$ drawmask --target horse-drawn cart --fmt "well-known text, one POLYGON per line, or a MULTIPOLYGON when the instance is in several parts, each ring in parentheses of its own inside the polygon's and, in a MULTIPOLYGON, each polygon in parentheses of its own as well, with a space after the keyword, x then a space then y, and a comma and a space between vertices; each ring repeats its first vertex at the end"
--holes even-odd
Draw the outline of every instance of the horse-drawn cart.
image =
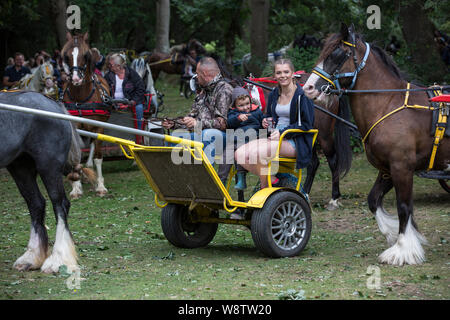
MULTIPOLYGON (((157 139, 176 146, 144 146, 133 141, 107 135, 78 130, 81 135, 119 145, 126 157, 135 160, 154 192, 156 205, 162 208, 161 223, 162 229, 169 242, 176 246, 186 248, 194 248, 207 245, 214 238, 219 223, 244 225, 250 228, 256 247, 265 254, 271 257, 286 257, 298 255, 305 247, 310 237, 312 225, 310 205, 305 194, 301 190, 302 171, 295 169, 296 158, 280 158, 278 148, 275 156, 269 164, 268 182, 269 186, 254 193, 247 202, 234 200, 229 192, 230 182, 225 186, 203 151, 203 146, 201 142, 145 131, 79 117, 5 104, 0 104, 0 109, 35 114, 46 117, 61 119, 93 125, 134 135, 138 134, 153 139, 157 139), (279 172, 295 174, 298 180, 296 187, 272 187, 270 173, 276 166, 279 172), (231 219, 230 214, 239 209, 244 213, 244 219, 231 219), (219 215, 220 209, 225 211, 225 218, 219 215)), ((295 129, 283 131, 280 141, 289 133, 305 131, 295 129)), ((318 131, 314 129, 307 132, 313 133, 313 144, 316 139, 318 131)))
MULTIPOLYGON (((155 204, 162 209, 161 220, 162 230, 169 242, 178 247, 187 248, 195 248, 207 245, 215 236, 219 223, 245 225, 250 228, 255 245, 262 252, 271 257, 285 257, 298 255, 305 247, 310 237, 312 223, 310 205, 305 196, 300 190, 301 170, 294 170, 296 159, 279 157, 279 149, 269 168, 275 163, 279 164, 280 172, 296 173, 298 180, 296 188, 283 187, 279 188, 270 187, 258 191, 246 202, 233 200, 229 192, 230 183, 223 185, 216 172, 203 151, 203 143, 170 136, 146 133, 156 139, 163 139, 166 143, 177 144, 173 147, 139 145, 134 142, 106 135, 81 132, 94 138, 120 145, 123 152, 128 158, 135 160, 155 193, 155 204), (244 219, 230 219, 229 214, 239 209, 244 212, 244 219), (226 212, 224 218, 219 215, 220 209, 226 212), (173 159, 184 159, 181 163, 173 159)), ((287 133, 300 130, 287 130, 280 138, 280 142, 287 133)), ((314 142, 317 135, 317 130, 310 130, 314 135, 314 142)))
MULTIPOLYGON (((98 108, 94 111, 98 113, 104 112, 109 114, 108 123, 130 128, 137 128, 137 119, 134 105, 126 99, 111 99, 106 108, 98 108)), ((154 100, 151 93, 146 93, 145 96, 143 127, 144 131, 160 133, 164 133, 162 126, 156 121, 149 120, 158 116, 159 107, 163 104, 162 99, 163 95, 159 93, 157 99, 159 100, 157 105, 154 104, 154 100)), ((131 134, 126 132, 119 132, 109 129, 105 129, 104 133, 107 135, 113 135, 127 140, 131 140, 144 145, 157 145, 159 141, 135 134, 131 134)), ((102 153, 105 160, 125 159, 120 148, 115 144, 107 142, 102 144, 102 153)), ((69 113, 74 116, 89 116, 89 112, 93 112, 92 106, 88 106, 84 110, 82 105, 76 107, 68 108, 69 113)), ((85 158, 91 157, 93 149, 93 145, 88 137, 86 137, 82 151, 85 158)))

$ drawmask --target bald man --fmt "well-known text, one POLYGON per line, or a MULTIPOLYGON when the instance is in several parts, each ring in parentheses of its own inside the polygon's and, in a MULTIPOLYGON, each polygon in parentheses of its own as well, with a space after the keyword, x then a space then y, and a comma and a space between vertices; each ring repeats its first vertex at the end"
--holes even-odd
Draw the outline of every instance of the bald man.
MULTIPOLYGON (((202 130, 207 129, 216 129, 222 131, 226 130, 228 108, 230 107, 233 88, 230 84, 225 81, 221 75, 220 70, 215 60, 210 57, 204 57, 198 62, 196 71, 199 85, 201 89, 200 93, 196 97, 190 113, 185 117, 181 121, 187 129, 192 130, 196 127, 200 127, 202 130)), ((171 121, 164 121, 163 126, 167 129, 174 129, 182 127, 171 121)))
MULTIPOLYGON (((228 110, 231 104, 233 87, 229 83, 225 81, 215 60, 210 57, 204 57, 198 62, 196 70, 199 85, 201 90, 196 96, 190 113, 180 121, 191 133, 189 136, 174 131, 173 135, 195 140, 204 142, 205 152, 212 163, 214 161, 215 149, 222 151, 225 146, 225 133, 227 122, 227 116, 228 110), (213 146, 208 149, 206 148, 215 141, 215 147, 213 146), (193 131, 199 134, 201 130, 201 136, 195 135, 193 131), (217 143, 220 139, 220 145, 217 143)), ((182 127, 180 124, 176 124, 172 121, 164 121, 162 125, 167 129, 176 129, 182 127)))

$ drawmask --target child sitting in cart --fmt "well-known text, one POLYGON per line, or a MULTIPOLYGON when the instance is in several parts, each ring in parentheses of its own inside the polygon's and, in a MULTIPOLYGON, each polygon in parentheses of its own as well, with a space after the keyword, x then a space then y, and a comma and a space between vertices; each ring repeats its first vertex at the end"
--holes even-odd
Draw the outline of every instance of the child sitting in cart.
MULTIPOLYGON (((253 103, 252 99, 248 91, 241 87, 237 87, 233 89, 232 98, 232 104, 228 112, 227 121, 227 128, 232 129, 242 129, 246 140, 250 139, 248 135, 244 133, 248 130, 254 130, 256 134, 255 139, 258 135, 259 129, 262 129, 263 114, 259 106, 253 103)), ((246 190, 246 175, 247 171, 240 165, 236 165, 237 173, 237 181, 234 188, 238 190, 246 190)), ((236 140, 234 143, 234 152, 236 149, 236 140)), ((248 141, 243 141, 243 143, 248 143, 248 141)))

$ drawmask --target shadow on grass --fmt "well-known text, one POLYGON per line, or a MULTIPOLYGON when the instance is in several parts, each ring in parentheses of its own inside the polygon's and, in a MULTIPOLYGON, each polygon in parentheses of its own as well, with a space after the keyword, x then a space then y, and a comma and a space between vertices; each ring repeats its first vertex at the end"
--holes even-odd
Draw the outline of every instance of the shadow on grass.
POLYGON ((440 205, 448 207, 448 206, 450 202, 450 194, 445 192, 446 191, 439 191, 434 194, 425 193, 421 194, 416 194, 414 198, 414 204, 415 206, 420 205, 425 205, 423 206, 430 205, 440 205))
POLYGON ((254 258, 261 258, 266 257, 261 253, 257 249, 253 244, 245 245, 232 245, 228 244, 212 243, 205 247, 201 248, 197 248, 189 250, 189 252, 205 257, 213 255, 216 258, 221 258, 240 257, 244 256, 254 258))

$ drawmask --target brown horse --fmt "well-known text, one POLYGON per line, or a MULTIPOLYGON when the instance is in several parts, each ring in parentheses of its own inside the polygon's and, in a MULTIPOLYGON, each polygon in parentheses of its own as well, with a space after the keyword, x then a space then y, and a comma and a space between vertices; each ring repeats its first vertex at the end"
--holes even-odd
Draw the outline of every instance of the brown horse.
MULTIPOLYGON (((317 143, 313 149, 313 154, 311 162, 307 169, 307 174, 303 188, 305 192, 309 194, 318 168, 320 164, 317 148, 319 144, 327 160, 332 176, 332 196, 326 207, 329 210, 335 210, 340 206, 339 200, 341 196, 340 189, 340 179, 343 178, 350 169, 352 160, 352 152, 350 146, 350 134, 349 130, 346 126, 329 115, 315 108, 315 115, 314 128, 318 129, 317 143)), ((339 105, 339 101, 337 97, 333 97, 333 101, 327 109, 332 113, 348 120, 348 107, 339 105)), ((258 80, 264 85, 271 88, 276 87, 276 81, 271 78, 261 78, 252 80, 258 80)), ((303 73, 297 77, 297 82, 303 86, 311 74, 303 73)), ((264 100, 268 102, 268 96, 270 92, 264 89, 264 100)), ((252 87, 252 96, 257 96, 258 92, 252 87)))
POLYGON ((147 59, 146 61, 150 66, 153 78, 153 82, 157 80, 161 71, 170 74, 182 74, 183 70, 184 56, 179 53, 175 53, 172 55, 167 53, 157 52, 153 52, 147 59))
MULTIPOLYGON (((72 36, 68 31, 67 36, 67 42, 64 46, 61 52, 64 62, 64 69, 69 76, 69 80, 64 89, 63 100, 68 111, 73 115, 79 115, 90 119, 107 122, 110 116, 110 109, 104 102, 106 97, 110 95, 109 87, 105 79, 94 73, 94 69, 95 53, 91 51, 87 42, 88 34, 72 36)), ((101 146, 102 144, 101 140, 95 140, 94 145, 94 161, 97 171, 96 194, 103 197, 107 192, 102 174, 102 163, 103 159, 101 146)), ((72 185, 73 189, 70 195, 73 198, 78 198, 83 194, 81 182, 78 175, 72 175, 72 185)), ((82 124, 77 124, 78 128, 96 133, 102 134, 105 129, 82 124)))
MULTIPOLYGON (((368 197, 368 204, 377 221, 380 230, 391 246, 378 257, 380 262, 394 265, 419 264, 425 260, 424 250, 421 245, 427 241, 418 231, 413 218, 413 177, 415 171, 427 170, 433 147, 434 137, 430 135, 432 119, 432 113, 428 108, 428 98, 426 92, 417 90, 405 92, 355 93, 350 95, 351 110, 359 130, 362 135, 368 160, 380 172, 368 197), (398 220, 384 210, 382 203, 384 195, 395 187, 397 206, 398 220)), ((349 28, 343 24, 340 32, 329 36, 319 57, 317 65, 304 87, 305 94, 319 105, 328 106, 332 103, 329 87, 346 88, 357 90, 380 89, 405 89, 410 85, 402 78, 398 69, 390 57, 381 49, 364 42, 359 34, 355 34, 353 26, 349 28)), ((450 170, 450 138, 442 138, 434 162, 434 170, 450 170)), ((411 85, 412 90, 418 87, 411 85)))
POLYGON ((172 47, 170 53, 165 53, 154 51, 151 55, 147 57, 146 61, 149 65, 151 69, 153 80, 156 81, 161 71, 170 74, 178 74, 182 75, 184 72, 183 68, 186 60, 186 56, 189 54, 190 50, 195 50, 197 53, 197 55, 202 55, 206 54, 206 50, 199 41, 195 39, 191 39, 188 43, 185 43, 172 47))

